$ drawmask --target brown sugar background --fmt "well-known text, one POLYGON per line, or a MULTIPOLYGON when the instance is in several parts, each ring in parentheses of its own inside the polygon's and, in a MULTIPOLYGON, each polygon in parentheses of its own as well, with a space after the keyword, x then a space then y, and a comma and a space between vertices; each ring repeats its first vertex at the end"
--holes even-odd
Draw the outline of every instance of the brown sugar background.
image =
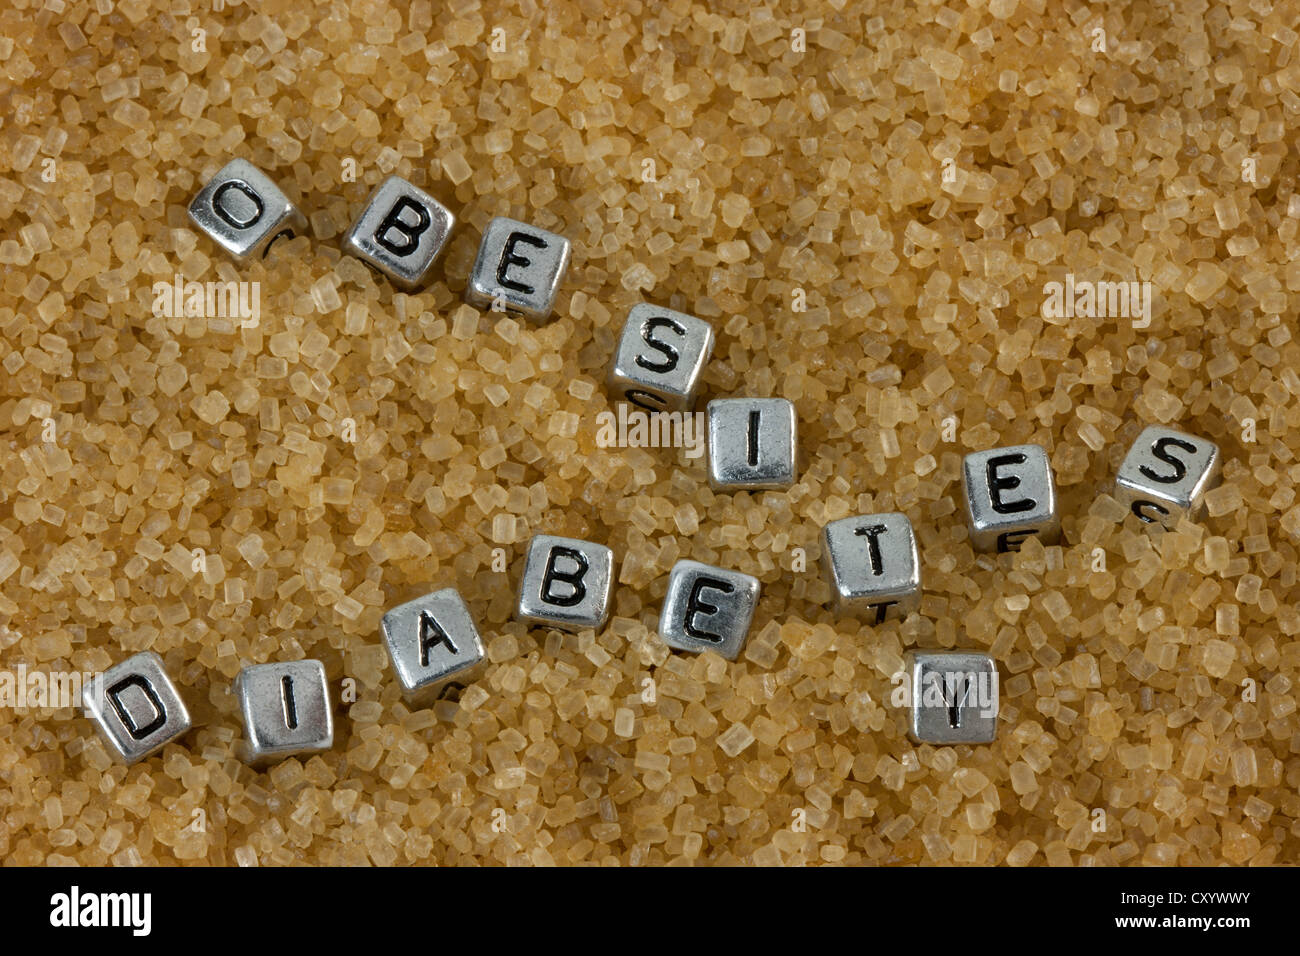
POLYGON ((922 4, 597 3, 230 3, 21 1, 0 12, 0 428, 0 668, 98 671, 146 647, 161 653, 199 725, 183 742, 132 768, 112 765, 81 710, 0 710, 0 853, 7 863, 844 863, 1176 864, 1296 862, 1300 839, 1297 602, 1300 248, 1295 129, 1300 108, 1300 6, 1293 2, 1086 5, 1008 0, 922 4), (596 447, 606 368, 627 309, 643 299, 702 316, 718 331, 704 396, 784 396, 796 403, 805 469, 789 493, 712 494, 701 460, 670 450, 596 447), (831 619, 816 564, 825 521, 881 509, 906 511, 918 533, 926 588, 921 613, 878 626, 831 619), (350 678, 358 701, 339 705, 333 751, 256 774, 234 758, 241 728, 229 684, 245 663, 320 657, 337 698, 350 678), (959 462, 965 451, 1030 441, 1045 445, 1059 485, 1065 544, 998 557, 972 554, 962 516, 959 462), (408 712, 377 634, 386 607, 444 585, 459 587, 480 626, 493 663, 459 701, 408 712), (908 743, 890 682, 909 647, 987 649, 1001 662, 1004 722, 993 746, 936 748, 908 743), (404 296, 337 246, 372 186, 395 172, 445 201, 461 222, 429 289, 404 296), (1203 521, 1160 534, 1105 496, 1123 452, 1147 423, 1165 423, 1220 443, 1226 472, 1203 521), (534 327, 459 303, 481 229, 494 214, 521 218, 569 237, 574 261, 553 321, 534 327), (616 551, 614 618, 602 633, 529 632, 511 620, 520 557, 533 532, 591 538, 616 551), (237 266, 189 227, 184 208, 206 177, 235 155, 263 168, 308 214, 313 235, 279 243, 269 262, 237 266), (741 660, 672 655, 654 634, 668 570, 684 556, 759 575, 764 592, 741 660), (1122 317, 1043 318, 1045 282, 1150 280, 1156 300, 1148 329, 1122 317), (186 279, 259 281, 261 322, 154 316, 152 284, 186 279))

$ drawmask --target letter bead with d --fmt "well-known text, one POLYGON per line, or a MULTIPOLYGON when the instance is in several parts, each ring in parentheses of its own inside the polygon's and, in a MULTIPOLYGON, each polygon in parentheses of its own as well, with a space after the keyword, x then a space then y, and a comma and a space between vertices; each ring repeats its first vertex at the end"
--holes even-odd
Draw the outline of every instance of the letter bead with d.
POLYGON ((162 659, 154 652, 145 650, 110 668, 83 689, 83 703, 112 754, 120 762, 132 764, 148 757, 185 734, 192 726, 190 715, 174 684, 164 670, 162 659))

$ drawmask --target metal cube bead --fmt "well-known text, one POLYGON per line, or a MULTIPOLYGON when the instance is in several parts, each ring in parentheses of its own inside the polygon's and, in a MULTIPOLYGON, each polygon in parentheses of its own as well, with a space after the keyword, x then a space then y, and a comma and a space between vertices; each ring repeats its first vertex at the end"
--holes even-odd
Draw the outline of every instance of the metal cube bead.
POLYGON ((712 650, 729 660, 735 660, 744 647, 760 593, 760 581, 751 575, 711 566, 691 560, 680 560, 672 568, 658 628, 660 637, 673 649, 696 653, 712 650))
POLYGON ((1222 470, 1220 450, 1215 443, 1161 426, 1148 426, 1140 434, 1120 465, 1116 478, 1114 496, 1143 521, 1171 529, 1183 515, 1195 520, 1203 510, 1205 493, 1219 484, 1222 470))
POLYGON ((708 425, 709 483, 714 490, 777 490, 790 488, 795 480, 797 444, 797 422, 793 403, 783 398, 733 398, 710 401, 708 405, 708 425))
POLYGON ((486 651, 465 602, 455 589, 447 588, 426 595, 393 608, 383 615, 381 626, 384 642, 406 701, 414 707, 430 706, 451 689, 463 686, 480 677, 486 666, 486 651))
POLYGON ((306 218, 271 180, 246 160, 235 159, 225 165, 196 195, 187 210, 191 221, 234 258, 241 261, 253 257, 264 258, 278 238, 290 238, 307 230, 306 218))
POLYGON ((1020 445, 977 452, 966 455, 963 461, 962 480, 972 547, 977 551, 1002 553, 1019 550, 1022 542, 1031 535, 1037 535, 1045 545, 1059 541, 1060 527, 1053 477, 1045 450, 1040 445, 1020 445))
POLYGON ((418 289, 426 283, 435 261, 445 246, 455 220, 451 212, 430 195, 399 176, 390 175, 371 194, 366 205, 344 239, 344 249, 381 273, 399 287, 408 291, 418 289))
POLYGON ((687 314, 642 303, 632 306, 622 332, 608 379, 611 394, 649 411, 686 411, 693 407, 703 370, 714 348, 714 332, 709 322, 687 314))
POLYGON ((324 665, 319 660, 299 660, 246 666, 237 676, 233 688, 239 702, 245 730, 242 758, 257 768, 292 755, 317 753, 329 750, 333 743, 333 717, 324 665))
POLYGON ((551 314, 559 288, 567 271, 570 257, 570 243, 564 237, 540 228, 508 218, 499 217, 492 219, 484 232, 465 293, 465 300, 479 309, 491 309, 498 300, 506 312, 538 321, 544 320, 551 314))
POLYGON ((921 569, 915 535, 907 515, 900 513, 886 513, 845 518, 831 522, 824 527, 822 537, 822 566, 831 591, 833 607, 838 615, 854 615, 867 617, 879 625, 890 615, 902 617, 919 609, 922 589, 921 569))
POLYGON ((164 670, 162 659, 151 650, 137 654, 108 669, 83 689, 83 706, 94 721, 113 756, 123 763, 132 764, 148 757, 188 732, 192 726, 191 718, 176 688, 164 670))
POLYGON ((613 581, 613 552, 608 547, 583 540, 540 534, 530 540, 519 588, 516 618, 527 623, 570 631, 603 627, 609 618, 613 581))
POLYGON ((944 744, 971 744, 992 742, 996 738, 999 706, 998 669, 992 657, 985 653, 941 651, 913 651, 906 655, 910 696, 909 736, 917 743, 944 744))

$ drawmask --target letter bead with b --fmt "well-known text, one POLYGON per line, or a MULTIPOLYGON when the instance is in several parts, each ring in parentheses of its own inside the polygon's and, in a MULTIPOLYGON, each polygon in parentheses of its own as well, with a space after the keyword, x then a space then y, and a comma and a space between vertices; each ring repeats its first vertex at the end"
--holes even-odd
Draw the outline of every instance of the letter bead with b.
POLYGON ((344 250, 366 263, 404 290, 413 291, 426 284, 435 261, 444 249, 455 221, 451 212, 430 195, 399 176, 386 177, 372 193, 362 211, 344 239, 344 250))
POLYGON ((1203 510, 1205 493, 1219 484, 1222 468, 1219 448, 1214 442, 1160 426, 1149 426, 1141 432, 1119 467, 1116 479, 1114 496, 1144 522, 1171 529, 1183 515, 1195 521, 1203 510))
POLYGON ((466 302, 480 309, 492 309, 498 305, 506 311, 536 321, 545 320, 551 313, 570 260, 570 242, 562 236, 516 220, 499 217, 491 220, 484 232, 465 292, 466 302))
POLYGON ((97 676, 83 691, 83 703, 112 754, 120 762, 132 764, 148 757, 191 730, 191 718, 176 688, 164 670, 162 659, 151 650, 134 655, 97 676))
POLYGON ((613 552, 605 546, 582 540, 546 535, 536 535, 530 540, 519 590, 516 617, 525 623, 570 631, 602 627, 609 618, 613 580, 613 552))

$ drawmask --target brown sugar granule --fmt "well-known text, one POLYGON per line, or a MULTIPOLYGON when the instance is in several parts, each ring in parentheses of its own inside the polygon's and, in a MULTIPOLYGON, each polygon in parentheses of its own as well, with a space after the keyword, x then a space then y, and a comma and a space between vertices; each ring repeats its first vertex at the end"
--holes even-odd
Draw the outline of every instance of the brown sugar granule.
POLYGON ((1300 41, 1290 3, 1091 7, 1036 0, 910 4, 695 2, 620 5, 392 2, 215 4, 20 0, 0 12, 0 428, 0 670, 97 672, 144 648, 161 654, 198 724, 186 740, 131 768, 113 765, 79 708, 0 708, 0 858, 13 864, 586 863, 1268 864, 1298 860, 1300 385, 1297 159, 1288 135, 1300 100, 1300 41), (628 308, 643 299, 703 317, 717 330, 704 396, 781 396, 796 403, 805 466, 789 492, 713 494, 701 460, 672 449, 597 447, 605 371, 628 308), (821 525, 853 513, 906 511, 918 535, 926 585, 920 613, 876 626, 831 619, 817 568, 821 525), (965 451, 1032 442, 1047 448, 1060 491, 1064 543, 997 557, 972 553, 962 518, 959 460, 965 451), (395 603, 445 585, 460 588, 484 636, 491 663, 483 679, 427 711, 405 708, 379 640, 379 616, 395 603), (324 661, 338 705, 334 750, 255 773, 236 759, 241 729, 230 684, 242 665, 307 657, 324 661), (1003 721, 997 742, 976 748, 913 746, 891 694, 908 648, 982 649, 1000 661, 1003 721), (394 172, 445 202, 461 222, 428 289, 404 295, 337 248, 371 187, 394 172), (613 619, 601 633, 529 631, 511 620, 521 549, 539 531, 608 543, 618 560, 613 619), (1128 444, 1151 422, 1215 440, 1225 455, 1224 481, 1202 521, 1156 532, 1105 494, 1128 444), (481 229, 498 214, 530 221, 573 242, 573 264, 552 321, 538 327, 460 304, 481 229), (207 175, 236 155, 265 170, 308 215, 312 234, 278 242, 269 260, 237 266, 189 227, 184 209, 207 175), (763 590, 749 642, 737 662, 671 654, 654 633, 669 568, 683 556, 757 575, 763 590), (260 316, 155 315, 153 287, 180 281, 259 283, 260 316), (1150 282, 1149 316, 1044 309, 1046 285, 1150 282))

